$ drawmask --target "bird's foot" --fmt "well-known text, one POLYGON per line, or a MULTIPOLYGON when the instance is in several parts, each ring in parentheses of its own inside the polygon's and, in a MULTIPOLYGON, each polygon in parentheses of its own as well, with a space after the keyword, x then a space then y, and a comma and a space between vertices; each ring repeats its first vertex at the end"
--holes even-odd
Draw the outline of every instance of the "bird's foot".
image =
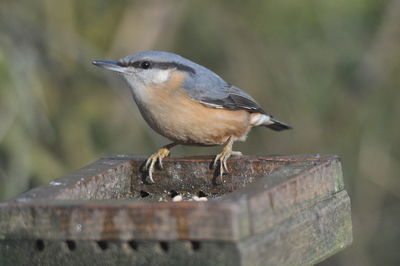
POLYGON ((163 169, 162 160, 165 158, 170 154, 170 150, 168 148, 164 147, 157 152, 151 155, 147 160, 145 164, 145 168, 148 172, 148 174, 149 178, 152 183, 155 183, 153 179, 152 175, 156 162, 158 162, 161 169, 162 167, 163 169))
POLYGON ((213 163, 213 169, 214 167, 215 169, 219 162, 219 173, 222 183, 222 177, 224 173, 228 173, 229 171, 227 167, 227 160, 232 156, 242 156, 242 153, 238 151, 232 151, 232 145, 228 145, 224 147, 221 153, 217 155, 213 163))

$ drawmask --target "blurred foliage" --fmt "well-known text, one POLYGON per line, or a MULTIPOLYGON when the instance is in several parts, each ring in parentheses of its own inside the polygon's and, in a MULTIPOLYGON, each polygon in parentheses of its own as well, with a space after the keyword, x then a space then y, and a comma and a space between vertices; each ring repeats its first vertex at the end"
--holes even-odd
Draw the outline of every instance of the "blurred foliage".
MULTIPOLYGON (((266 110, 295 127, 293 131, 279 134, 260 128, 254 129, 245 143, 235 145, 246 154, 310 154, 321 153, 338 154, 342 157, 346 185, 352 199, 354 232, 354 245, 321 264, 328 265, 398 265, 400 261, 398 249, 400 242, 400 181, 399 177, 400 147, 400 26, 400 0, 350 0, 322 1, 318 0, 214 1, 120 1, 46 0, 25 1, 1 0, 0 5, 0 199, 5 199, 95 161, 104 154, 117 153, 149 154, 168 141, 155 133, 145 124, 132 101, 127 86, 115 76, 91 65, 92 59, 117 59, 134 52, 156 49, 178 53, 212 69, 227 80, 251 93, 266 110)), ((177 147, 172 154, 215 154, 219 148, 177 147)))

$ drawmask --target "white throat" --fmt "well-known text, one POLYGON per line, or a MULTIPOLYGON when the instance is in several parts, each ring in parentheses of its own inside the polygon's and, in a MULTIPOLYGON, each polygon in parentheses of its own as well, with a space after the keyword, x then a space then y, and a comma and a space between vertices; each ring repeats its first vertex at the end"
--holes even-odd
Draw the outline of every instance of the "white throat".
POLYGON ((167 82, 170 77, 171 71, 169 70, 152 69, 150 70, 145 70, 138 72, 124 75, 124 77, 128 83, 130 87, 136 102, 145 100, 148 95, 148 89, 154 86, 154 85, 158 85, 167 82))

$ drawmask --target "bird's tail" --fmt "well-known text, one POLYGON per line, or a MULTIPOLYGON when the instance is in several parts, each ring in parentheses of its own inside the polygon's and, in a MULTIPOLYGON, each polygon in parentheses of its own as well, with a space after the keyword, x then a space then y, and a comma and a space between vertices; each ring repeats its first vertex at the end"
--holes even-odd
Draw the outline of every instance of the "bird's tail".
POLYGON ((270 118, 270 119, 269 123, 265 125, 267 127, 271 129, 276 131, 280 131, 285 130, 292 129, 292 127, 288 125, 273 118, 270 118))

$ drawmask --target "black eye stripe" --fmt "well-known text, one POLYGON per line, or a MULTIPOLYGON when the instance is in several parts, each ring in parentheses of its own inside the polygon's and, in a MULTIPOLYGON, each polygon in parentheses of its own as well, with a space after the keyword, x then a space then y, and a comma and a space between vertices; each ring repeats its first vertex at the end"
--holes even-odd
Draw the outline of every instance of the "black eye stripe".
POLYGON ((128 61, 119 61, 117 64, 122 67, 129 67, 139 68, 146 69, 150 68, 155 69, 170 69, 175 68, 181 71, 183 71, 187 72, 191 74, 195 74, 196 73, 194 69, 193 68, 186 65, 174 62, 157 62, 146 60, 143 60, 139 61, 133 61, 126 62, 128 61), (143 65, 145 62, 149 63, 149 67, 148 68, 144 68, 143 65))

